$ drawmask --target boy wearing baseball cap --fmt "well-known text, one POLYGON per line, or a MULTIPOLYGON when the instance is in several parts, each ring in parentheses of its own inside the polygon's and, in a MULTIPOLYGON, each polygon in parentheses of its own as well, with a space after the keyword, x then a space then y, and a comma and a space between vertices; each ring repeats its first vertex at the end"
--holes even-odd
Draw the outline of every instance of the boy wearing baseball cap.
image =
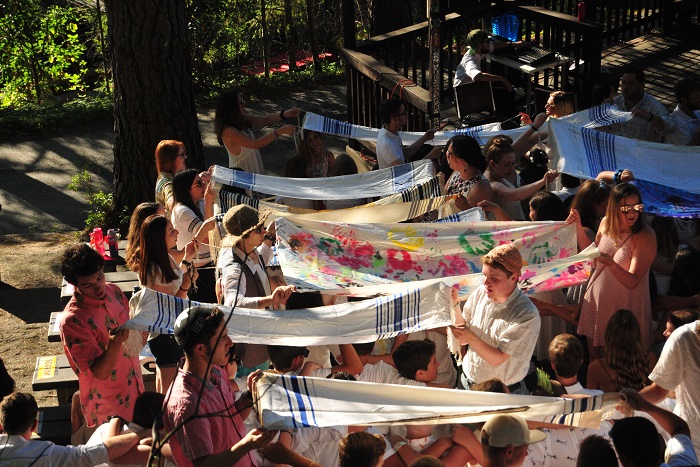
POLYGON ((480 438, 485 459, 484 467, 514 467, 521 466, 528 454, 528 445, 534 443, 542 441, 546 438, 546 434, 538 430, 529 430, 526 421, 519 415, 495 415, 485 423, 480 434, 480 438))

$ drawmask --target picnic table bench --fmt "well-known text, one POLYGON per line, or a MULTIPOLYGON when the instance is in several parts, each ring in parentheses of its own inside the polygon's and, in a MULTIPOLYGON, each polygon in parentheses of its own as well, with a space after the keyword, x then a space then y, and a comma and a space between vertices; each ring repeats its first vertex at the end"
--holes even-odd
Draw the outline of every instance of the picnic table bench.
POLYGON ((40 407, 38 415, 38 425, 35 433, 31 439, 39 439, 53 442, 60 445, 67 445, 71 444, 71 423, 70 419, 71 411, 71 404, 65 404, 65 405, 45 407, 40 407))
MULTIPOLYGON (((118 286, 126 296, 129 299, 133 293, 134 287, 139 286, 139 283, 137 274, 131 271, 121 271, 119 272, 109 272, 105 273, 105 278, 106 282, 111 282, 118 286)), ((61 287, 61 302, 64 308, 74 293, 74 286, 68 282, 63 277, 61 287)))
MULTIPOLYGON (((68 359, 65 354, 42 356, 38 357, 32 379, 32 391, 52 390, 56 390, 59 405, 70 404, 72 395, 78 388, 78 377, 69 365, 68 359)), ((155 390, 155 364, 152 357, 144 356, 142 359, 142 373, 144 384, 147 390, 155 390)))

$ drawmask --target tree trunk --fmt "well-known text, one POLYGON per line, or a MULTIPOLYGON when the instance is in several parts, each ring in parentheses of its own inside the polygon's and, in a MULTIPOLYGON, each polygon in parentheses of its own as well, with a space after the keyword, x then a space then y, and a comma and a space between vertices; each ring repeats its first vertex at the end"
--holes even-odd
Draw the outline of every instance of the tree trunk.
POLYGON ((265 74, 265 78, 269 78, 270 72, 270 64, 269 60, 270 52, 269 41, 269 37, 267 25, 266 8, 266 0, 261 0, 261 18, 263 46, 263 58, 265 74))
POLYGON ((317 72, 321 70, 321 64, 318 56, 319 52, 317 43, 316 38, 316 27, 314 7, 314 0, 306 0, 306 6, 308 22, 310 46, 313 59, 314 69, 317 72))
POLYGON ((204 160, 193 91, 184 0, 161 0, 157 2, 140 0, 107 0, 108 38, 110 48, 114 88, 114 207, 113 214, 119 214, 124 206, 131 210, 139 203, 153 199, 156 176, 154 153, 157 143, 164 139, 174 139, 184 142, 188 156, 188 166, 202 168, 204 160))
POLYGON ((296 56, 295 52, 296 44, 294 29, 292 10, 292 4, 291 0, 284 0, 285 26, 285 34, 288 58, 289 69, 293 70, 297 68, 296 63, 296 56))

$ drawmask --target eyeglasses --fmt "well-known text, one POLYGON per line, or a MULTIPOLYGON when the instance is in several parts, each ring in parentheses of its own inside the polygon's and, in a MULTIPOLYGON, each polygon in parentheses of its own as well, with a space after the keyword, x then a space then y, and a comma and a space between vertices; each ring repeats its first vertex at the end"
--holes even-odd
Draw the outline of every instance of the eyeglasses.
POLYGON ((266 230, 264 225, 261 225, 251 231, 259 234, 261 234, 266 230))
POLYGON ((547 102, 545 105, 545 108, 553 108, 556 106, 554 105, 556 104, 547 102))
POLYGON ((204 182, 200 179, 191 186, 192 187, 198 187, 200 188, 204 186, 204 182))
POLYGON ((178 154, 177 158, 178 157, 183 157, 183 158, 185 161, 188 157, 189 156, 185 153, 181 154, 178 154))
POLYGON ((405 115, 408 113, 405 111, 403 112, 398 114, 392 115, 392 118, 397 118, 405 115))
POLYGON ((620 206, 619 208, 622 213, 627 213, 631 211, 629 210, 634 210, 640 213, 643 212, 644 208, 644 204, 640 203, 631 206, 627 205, 620 206))

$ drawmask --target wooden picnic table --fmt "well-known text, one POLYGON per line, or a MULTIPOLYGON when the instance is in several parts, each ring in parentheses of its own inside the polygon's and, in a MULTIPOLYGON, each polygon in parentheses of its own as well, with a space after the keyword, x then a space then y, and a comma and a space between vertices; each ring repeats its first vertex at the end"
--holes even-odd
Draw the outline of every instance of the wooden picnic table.
POLYGON ((60 335, 59 328, 61 316, 63 312, 51 312, 48 330, 48 342, 60 342, 60 335))
POLYGON ((115 258, 111 257, 109 250, 105 248, 105 253, 103 257, 105 261, 104 272, 115 272, 118 265, 125 265, 126 248, 128 241, 126 240, 119 240, 118 245, 118 254, 115 258))
MULTIPOLYGON (((134 287, 139 286, 139 283, 137 274, 131 271, 121 271, 119 272, 111 272, 105 273, 105 278, 106 282, 111 282, 118 286, 126 296, 129 299, 133 293, 134 287)), ((64 308, 74 293, 74 286, 67 282, 63 277, 61 287, 61 302, 64 308)))

